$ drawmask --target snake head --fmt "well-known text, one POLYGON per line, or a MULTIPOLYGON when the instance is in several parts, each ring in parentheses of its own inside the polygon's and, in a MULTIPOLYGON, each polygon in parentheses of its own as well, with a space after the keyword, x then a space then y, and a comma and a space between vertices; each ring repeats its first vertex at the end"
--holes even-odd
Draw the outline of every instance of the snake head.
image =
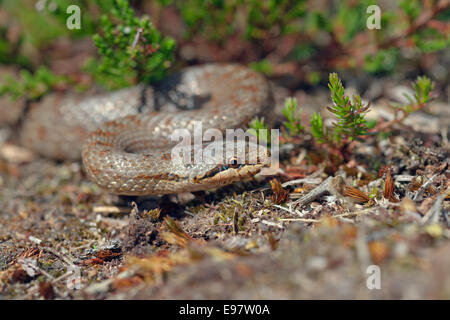
POLYGON ((202 161, 192 172, 196 174, 192 178, 192 182, 198 190, 215 188, 252 177, 261 171, 261 169, 270 165, 270 153, 267 147, 251 141, 238 140, 236 141, 214 142, 202 149, 202 161))

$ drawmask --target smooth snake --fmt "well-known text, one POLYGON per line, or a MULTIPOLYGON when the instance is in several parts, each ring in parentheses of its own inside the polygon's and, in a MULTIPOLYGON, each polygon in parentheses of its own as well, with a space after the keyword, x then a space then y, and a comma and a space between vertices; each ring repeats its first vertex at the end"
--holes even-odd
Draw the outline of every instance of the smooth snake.
MULTIPOLYGON (((263 76, 243 66, 228 64, 208 64, 208 65, 189 67, 153 86, 139 85, 116 91, 90 96, 79 94, 51 94, 33 105, 24 118, 21 129, 20 139, 24 146, 46 157, 75 160, 82 158, 83 164, 90 179, 103 188, 113 193, 135 195, 167 194, 215 188, 253 176, 270 163, 269 153, 263 148, 258 149, 257 163, 245 163, 236 166, 236 159, 226 159, 226 148, 237 148, 229 144, 225 146, 222 163, 207 163, 187 164, 171 158, 170 151, 174 144, 169 138, 175 129, 185 128, 193 133, 195 123, 201 122, 203 129, 216 128, 221 130, 247 127, 250 120, 256 117, 266 116, 273 106, 273 99, 269 83, 263 76)), ((248 141, 246 152, 251 152, 248 141)))

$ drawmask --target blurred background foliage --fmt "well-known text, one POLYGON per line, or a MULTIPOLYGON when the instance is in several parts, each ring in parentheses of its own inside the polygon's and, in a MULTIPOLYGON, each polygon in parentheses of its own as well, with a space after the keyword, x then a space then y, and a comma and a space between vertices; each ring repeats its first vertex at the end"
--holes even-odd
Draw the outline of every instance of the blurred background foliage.
POLYGON ((221 61, 233 61, 245 64, 292 89, 326 83, 330 72, 339 72, 344 78, 395 75, 412 79, 419 74, 427 74, 438 82, 448 83, 448 73, 450 36, 450 0, 403 0, 397 1, 337 0, 164 0, 142 1, 112 0, 0 0, 0 64, 8 67, 11 74, 0 88, 0 92, 35 99, 52 90, 63 90, 74 87, 84 89, 96 83, 110 90, 142 82, 156 82, 170 71, 187 65, 221 61), (76 3, 81 9, 81 29, 70 30, 65 26, 68 15, 65 8, 76 3), (368 16, 367 7, 376 3, 381 9, 381 30, 369 30, 366 25, 368 16))

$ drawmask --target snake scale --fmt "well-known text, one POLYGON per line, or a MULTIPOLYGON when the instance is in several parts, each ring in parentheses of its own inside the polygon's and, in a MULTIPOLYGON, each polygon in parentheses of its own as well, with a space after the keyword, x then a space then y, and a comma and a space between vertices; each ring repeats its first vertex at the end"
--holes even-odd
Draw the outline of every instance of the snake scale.
MULTIPOLYGON (((209 163, 205 161, 195 164, 188 164, 170 158, 170 151, 174 144, 169 138, 175 129, 185 128, 193 133, 195 122, 201 122, 203 129, 216 128, 222 131, 228 128, 245 128, 251 119, 267 115, 273 105, 273 99, 269 83, 263 76, 245 67, 231 64, 208 64, 208 65, 189 67, 153 86, 142 84, 112 92, 87 97, 80 94, 52 94, 31 106, 23 121, 20 138, 24 146, 46 157, 75 160, 81 158, 89 178, 101 187, 115 194, 136 195, 167 194, 216 188, 254 175, 270 162, 267 149, 258 148, 257 163, 236 165, 234 160, 224 158, 220 163, 209 163)), ((224 148, 236 148, 227 144, 224 148)))

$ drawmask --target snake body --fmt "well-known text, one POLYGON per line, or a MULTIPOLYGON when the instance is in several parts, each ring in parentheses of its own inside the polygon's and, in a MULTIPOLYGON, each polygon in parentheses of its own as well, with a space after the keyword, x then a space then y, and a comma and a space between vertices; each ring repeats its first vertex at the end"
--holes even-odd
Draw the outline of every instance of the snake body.
MULTIPOLYGON (((141 85, 109 93, 87 97, 75 94, 69 95, 50 95, 32 107, 25 118, 21 134, 22 144, 48 158, 79 160, 80 155, 89 178, 103 188, 113 193, 133 195, 167 194, 216 188, 252 176, 269 164, 269 155, 265 148, 258 148, 257 163, 245 163, 239 166, 231 165, 225 155, 220 163, 205 162, 190 164, 172 159, 170 151, 174 144, 169 138, 174 130, 183 128, 194 134, 194 124, 201 122, 203 129, 216 128, 222 131, 228 128, 245 128, 253 117, 266 115, 273 103, 270 86, 264 77, 245 67, 228 64, 212 64, 187 68, 152 87, 141 85)), ((223 150, 236 149, 235 145, 225 145, 223 150)), ((252 142, 246 142, 246 152, 254 152, 249 146, 252 142)))

